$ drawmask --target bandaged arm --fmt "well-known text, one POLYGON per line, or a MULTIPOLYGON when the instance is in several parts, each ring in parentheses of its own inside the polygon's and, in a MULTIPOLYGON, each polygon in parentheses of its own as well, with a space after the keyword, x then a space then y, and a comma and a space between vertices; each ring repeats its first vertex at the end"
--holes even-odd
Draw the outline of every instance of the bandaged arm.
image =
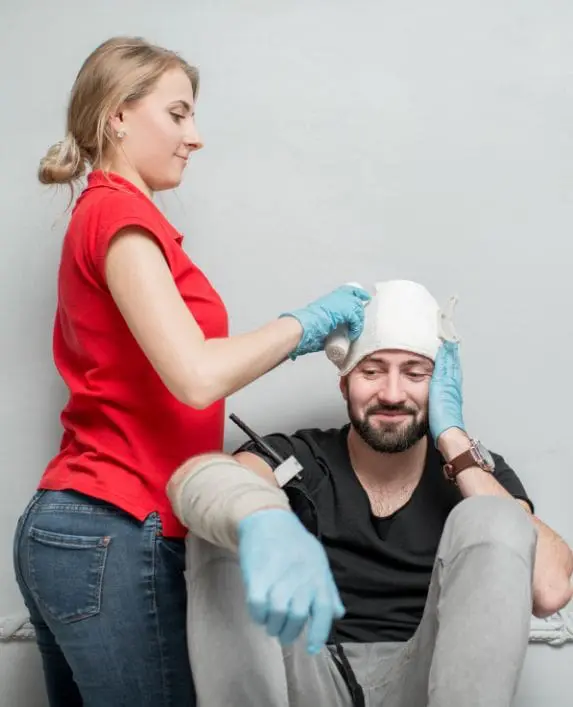
POLYGON ((287 496, 277 485, 271 469, 255 455, 244 453, 235 457, 224 454, 212 454, 195 457, 187 461, 174 473, 167 486, 167 493, 177 518, 192 533, 216 545, 236 551, 238 546, 237 528, 241 520, 260 510, 272 508, 291 510, 287 496), (242 463, 239 459, 247 459, 257 471, 242 463))

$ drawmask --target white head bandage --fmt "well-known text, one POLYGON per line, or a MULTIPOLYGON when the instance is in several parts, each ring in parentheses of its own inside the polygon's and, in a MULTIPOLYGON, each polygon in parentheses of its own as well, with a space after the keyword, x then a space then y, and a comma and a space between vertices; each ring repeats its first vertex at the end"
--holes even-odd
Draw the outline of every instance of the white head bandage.
POLYGON ((337 331, 328 339, 325 349, 327 356, 339 369, 340 375, 346 375, 363 359, 376 351, 392 349, 408 351, 422 355, 434 360, 442 340, 458 341, 452 319, 456 298, 451 298, 447 311, 443 311, 429 292, 420 284, 405 280, 393 280, 374 284, 375 294, 365 308, 365 320, 363 332, 357 340, 350 344, 343 332, 337 331))

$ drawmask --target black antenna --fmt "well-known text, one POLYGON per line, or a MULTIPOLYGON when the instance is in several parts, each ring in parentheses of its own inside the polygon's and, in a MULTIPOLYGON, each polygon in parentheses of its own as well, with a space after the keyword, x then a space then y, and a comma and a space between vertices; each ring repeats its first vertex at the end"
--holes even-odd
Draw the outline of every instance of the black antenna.
POLYGON ((284 461, 274 449, 269 445, 255 432, 232 412, 229 417, 231 421, 235 423, 255 444, 260 450, 265 452, 278 464, 282 464, 284 461))

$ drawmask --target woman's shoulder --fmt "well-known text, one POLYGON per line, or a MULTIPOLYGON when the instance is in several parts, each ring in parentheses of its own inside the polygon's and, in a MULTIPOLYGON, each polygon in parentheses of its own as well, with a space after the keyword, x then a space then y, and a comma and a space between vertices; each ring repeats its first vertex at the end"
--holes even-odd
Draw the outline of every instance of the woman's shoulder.
POLYGON ((130 227, 136 227, 144 229, 165 245, 169 246, 180 239, 180 235, 150 198, 125 180, 109 179, 101 176, 96 180, 88 180, 88 184, 79 197, 73 209, 68 229, 68 237, 75 241, 80 241, 94 245, 100 241, 107 242, 121 230, 130 227))
POLYGON ((119 216, 128 215, 143 215, 160 223, 167 222, 163 214, 149 198, 133 185, 124 180, 119 181, 117 177, 110 176, 109 179, 100 175, 98 179, 88 179, 88 183, 78 198, 71 217, 85 218, 85 217, 102 219, 104 221, 112 221, 119 216))

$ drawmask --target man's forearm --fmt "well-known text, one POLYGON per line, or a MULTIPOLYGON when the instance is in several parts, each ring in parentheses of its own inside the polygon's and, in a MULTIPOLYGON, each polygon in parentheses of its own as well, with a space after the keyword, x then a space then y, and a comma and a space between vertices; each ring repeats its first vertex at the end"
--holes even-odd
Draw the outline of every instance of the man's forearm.
POLYGON ((556 533, 535 516, 532 516, 532 520, 538 531, 537 551, 535 560, 534 583, 534 612, 536 616, 543 618, 551 615, 565 606, 573 597, 573 586, 571 579, 573 572, 573 554, 567 543, 556 533))
POLYGON ((174 474, 167 486, 167 493, 176 516, 192 533, 216 545, 232 550, 237 550, 238 538, 237 533, 240 522, 248 516, 260 510, 274 508, 291 511, 286 493, 261 476, 232 457, 223 453, 203 455, 187 461, 174 474))
MULTIPOLYGON (((573 586, 570 581, 573 571, 573 553, 565 541, 556 533, 530 512, 529 503, 520 501, 525 511, 530 514, 538 534, 533 585, 533 612, 536 616, 545 617, 553 614, 570 601, 573 596, 573 586)), ((471 467, 458 474, 457 481, 461 494, 465 497, 477 495, 493 495, 513 498, 492 475, 477 467, 471 467)), ((440 441, 440 451, 446 460, 450 460, 468 448, 467 436, 459 430, 453 431, 451 435, 444 435, 445 439, 440 441)))

